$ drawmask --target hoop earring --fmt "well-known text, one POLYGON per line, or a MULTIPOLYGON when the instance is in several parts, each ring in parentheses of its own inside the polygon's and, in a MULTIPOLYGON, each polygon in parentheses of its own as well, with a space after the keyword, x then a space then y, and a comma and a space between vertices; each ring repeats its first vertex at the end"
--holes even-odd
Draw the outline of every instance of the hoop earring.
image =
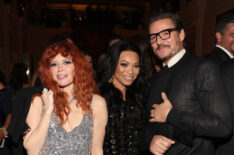
POLYGON ((114 73, 108 81, 108 83, 112 83, 114 79, 114 73))

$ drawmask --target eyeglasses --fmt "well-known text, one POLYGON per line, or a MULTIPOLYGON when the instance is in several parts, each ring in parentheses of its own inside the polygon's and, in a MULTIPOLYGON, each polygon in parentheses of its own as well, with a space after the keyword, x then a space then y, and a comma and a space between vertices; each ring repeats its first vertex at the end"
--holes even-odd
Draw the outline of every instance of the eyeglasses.
POLYGON ((175 28, 170 28, 172 29, 167 29, 163 30, 158 33, 149 34, 148 37, 148 39, 151 44, 157 42, 157 38, 158 36, 163 40, 169 39, 170 37, 171 32, 173 31, 177 31, 179 29, 175 28))

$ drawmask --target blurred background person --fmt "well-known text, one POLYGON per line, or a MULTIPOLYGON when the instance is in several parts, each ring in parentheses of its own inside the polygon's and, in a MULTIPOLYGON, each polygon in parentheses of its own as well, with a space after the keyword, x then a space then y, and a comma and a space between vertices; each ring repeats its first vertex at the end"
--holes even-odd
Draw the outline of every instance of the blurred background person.
POLYGON ((149 44, 149 43, 145 36, 140 35, 136 35, 129 38, 128 41, 136 46, 141 50, 143 54, 144 72, 147 78, 150 79, 155 73, 160 71, 162 67, 162 62, 155 56, 151 47, 149 44))
MULTIPOLYGON (((231 106, 232 113, 234 113, 234 76, 234 58, 223 63, 220 68, 221 68, 222 77, 229 102, 231 106)), ((216 154, 219 155, 233 155, 234 153, 234 137, 233 132, 234 134, 234 128, 232 128, 232 135, 229 137, 221 139, 218 140, 220 141, 216 141, 219 145, 217 146, 217 150, 216 154)), ((234 126, 234 118, 232 118, 232 126, 234 126)))
POLYGON ((30 86, 29 82, 29 78, 27 73, 28 69, 28 66, 24 63, 15 63, 13 67, 13 71, 12 69, 10 80, 9 83, 12 88, 13 88, 15 93, 19 90, 19 89, 28 87, 30 86))
POLYGON ((39 75, 38 68, 33 74, 31 80, 30 86, 33 87, 38 87, 42 85, 40 80, 39 75))
POLYGON ((82 49, 81 52, 84 54, 85 58, 88 62, 93 69, 93 61, 92 56, 88 53, 90 52, 86 52, 88 51, 82 49))
POLYGON ((119 41, 124 40, 124 38, 122 36, 118 35, 113 35, 109 38, 108 43, 108 47, 112 47, 111 46, 119 41))
POLYGON ((214 60, 215 63, 219 64, 219 65, 223 63, 224 61, 229 60, 234 58, 234 17, 234 13, 230 11, 230 12, 225 13, 218 16, 215 27, 216 34, 215 32, 216 40, 216 45, 211 53, 208 57, 213 60, 214 60))
POLYGON ((106 99, 108 111, 108 123, 106 127, 106 133, 104 143, 104 154, 107 155, 117 154, 128 155, 137 155, 144 154, 141 148, 142 129, 146 120, 145 119, 145 110, 144 112, 148 91, 148 85, 143 76, 143 72, 142 53, 137 47, 124 41, 120 41, 111 46, 103 62, 103 65, 99 68, 102 76, 101 80, 98 84, 100 89, 101 95, 106 99))
POLYGON ((10 155, 11 153, 10 149, 10 145, 8 137, 8 133, 7 129, 11 119, 11 113, 12 101, 14 94, 14 92, 12 88, 6 83, 4 74, 0 70, 0 154, 3 155, 10 155))
MULTIPOLYGON (((108 51, 108 47, 109 48, 114 44, 119 41, 124 40, 123 37, 122 37, 118 35, 113 35, 108 39, 107 44, 107 50, 105 51, 108 51)), ((106 56, 106 53, 102 53, 98 58, 98 64, 97 62, 98 66, 100 66, 103 61, 105 56, 106 56)))

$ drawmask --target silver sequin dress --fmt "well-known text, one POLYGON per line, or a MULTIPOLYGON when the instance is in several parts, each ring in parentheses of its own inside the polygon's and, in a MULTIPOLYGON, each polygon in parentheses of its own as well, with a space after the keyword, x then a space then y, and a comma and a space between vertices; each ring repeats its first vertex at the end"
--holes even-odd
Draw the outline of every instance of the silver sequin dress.
POLYGON ((58 127, 59 121, 55 114, 53 113, 51 117, 51 118, 45 142, 41 150, 40 151, 39 155, 90 155, 93 129, 93 118, 90 118, 87 113, 85 113, 82 120, 80 124, 72 130, 73 131, 68 132, 62 127, 58 127))

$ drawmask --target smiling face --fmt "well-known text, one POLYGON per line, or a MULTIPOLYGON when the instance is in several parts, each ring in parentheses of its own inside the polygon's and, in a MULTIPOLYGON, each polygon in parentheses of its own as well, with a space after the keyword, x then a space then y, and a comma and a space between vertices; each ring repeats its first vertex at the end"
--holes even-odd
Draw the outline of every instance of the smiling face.
POLYGON ((74 66, 74 65, 71 58, 67 57, 69 58, 64 57, 60 54, 58 54, 51 60, 50 65, 50 70, 53 80, 57 82, 59 85, 59 86, 63 88, 69 86, 73 85, 74 66))
MULTIPOLYGON (((164 40, 157 36, 157 41, 151 44, 152 47, 154 52, 163 62, 167 64, 168 61, 176 54, 183 49, 183 42, 185 35, 184 36, 184 31, 183 28, 180 32, 176 31, 171 31, 170 34, 170 38, 164 40)), ((155 21, 150 25, 149 30, 149 34, 152 34, 161 32, 167 29, 171 29, 176 28, 171 19, 162 19, 160 20, 155 21)))
POLYGON ((139 56, 138 55, 136 52, 130 51, 126 50, 128 51, 123 51, 120 55, 119 59, 114 76, 113 83, 115 86, 121 90, 125 88, 126 86, 130 86, 134 81, 136 79, 140 72, 139 56))

